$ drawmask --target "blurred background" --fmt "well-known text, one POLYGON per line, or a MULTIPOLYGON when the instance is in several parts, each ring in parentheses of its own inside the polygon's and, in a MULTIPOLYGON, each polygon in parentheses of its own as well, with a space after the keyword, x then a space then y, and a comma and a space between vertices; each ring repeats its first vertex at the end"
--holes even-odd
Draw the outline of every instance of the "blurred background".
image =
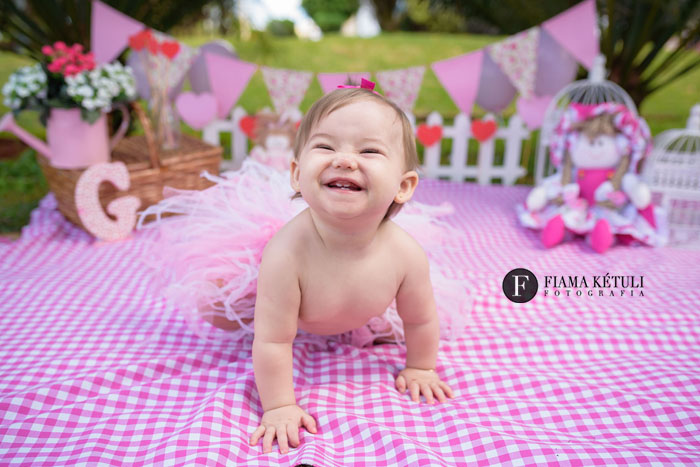
MULTIPOLYGON (((190 0, 186 2, 162 0, 103 0, 107 4, 154 29, 171 34, 187 45, 198 46, 217 38, 229 41, 240 59, 260 65, 318 72, 380 71, 428 64, 475 50, 536 25, 579 3, 572 0, 503 0, 499 2, 480 0, 190 0)), ((691 106, 700 100, 700 0, 621 0, 597 2, 601 52, 606 56, 609 79, 621 85, 633 99, 655 135, 670 128, 684 128, 691 106)), ((90 47, 91 0, 0 0, 0 85, 19 67, 35 63, 41 56, 41 46, 59 41, 90 47)), ((28 223, 30 212, 49 190, 32 151, 8 133, 0 133, 0 233, 15 233, 28 223)), ((459 111, 428 66, 413 113, 420 122, 432 111, 438 111, 448 123, 459 111)), ((272 103, 259 70, 236 103, 251 114, 272 103)), ((45 130, 34 113, 22 112, 17 121, 30 132, 43 137, 45 130)), ((301 102, 302 112, 323 94, 315 79, 301 102)), ((518 183, 533 183, 530 172, 518 183)), ((515 111, 513 105, 502 113, 506 118, 515 111)), ((529 150, 534 152, 537 135, 535 131, 529 150)), ((485 112, 475 106, 473 116, 480 117, 485 112)), ((588 73, 580 67, 577 77, 584 78, 588 73)), ((9 110, 0 103, 0 115, 9 110)))

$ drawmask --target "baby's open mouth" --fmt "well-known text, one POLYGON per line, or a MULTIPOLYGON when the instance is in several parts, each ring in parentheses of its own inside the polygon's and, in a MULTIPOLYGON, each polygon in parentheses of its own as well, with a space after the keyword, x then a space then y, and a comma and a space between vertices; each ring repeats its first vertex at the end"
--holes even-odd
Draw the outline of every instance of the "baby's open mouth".
POLYGON ((331 188, 353 191, 360 191, 363 189, 352 182, 348 181, 333 181, 325 185, 331 188))

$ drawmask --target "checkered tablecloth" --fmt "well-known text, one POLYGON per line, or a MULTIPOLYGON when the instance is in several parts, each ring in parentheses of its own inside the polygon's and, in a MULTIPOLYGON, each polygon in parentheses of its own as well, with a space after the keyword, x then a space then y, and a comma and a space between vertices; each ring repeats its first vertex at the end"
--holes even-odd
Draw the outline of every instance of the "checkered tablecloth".
POLYGON ((457 209, 447 220, 465 231, 467 240, 450 266, 473 290, 475 301, 469 331, 456 343, 442 343, 438 359, 438 373, 455 389, 456 397, 443 404, 417 404, 395 390, 393 380, 403 366, 405 355, 395 344, 360 349, 340 343, 294 345, 294 380, 298 403, 316 418, 319 429, 316 435, 301 430, 301 445, 286 454, 262 452, 262 442, 252 448, 247 442, 262 414, 254 379, 250 347, 243 344, 215 344, 200 340, 161 298, 149 292, 147 273, 138 266, 148 232, 138 232, 128 241, 101 245, 61 218, 50 195, 42 201, 19 240, 0 244, 0 464, 45 465, 147 464, 260 466, 310 464, 317 466, 453 466, 477 463, 521 465, 700 464, 700 251, 615 247, 604 255, 595 254, 582 240, 543 250, 536 233, 518 227, 513 205, 523 200, 528 190, 424 180, 418 188, 417 199, 434 205, 449 199, 457 209), (544 296, 542 290, 527 304, 510 303, 500 288, 506 272, 519 267, 530 269, 542 283, 544 275, 644 275, 644 296, 544 296))

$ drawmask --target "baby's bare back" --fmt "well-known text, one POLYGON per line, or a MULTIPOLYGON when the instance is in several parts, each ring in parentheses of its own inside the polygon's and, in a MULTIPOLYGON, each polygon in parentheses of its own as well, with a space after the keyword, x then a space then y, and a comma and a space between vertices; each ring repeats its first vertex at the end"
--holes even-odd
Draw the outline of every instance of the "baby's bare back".
POLYGON ((290 248, 298 257, 299 271, 298 275, 301 298, 297 327, 307 332, 323 335, 338 334, 358 328, 367 323, 370 318, 381 315, 391 304, 395 298, 405 274, 405 262, 401 256, 401 245, 407 234, 390 220, 381 225, 370 248, 361 254, 330 252, 314 232, 308 212, 299 215, 280 232, 278 241, 289 242, 290 248))

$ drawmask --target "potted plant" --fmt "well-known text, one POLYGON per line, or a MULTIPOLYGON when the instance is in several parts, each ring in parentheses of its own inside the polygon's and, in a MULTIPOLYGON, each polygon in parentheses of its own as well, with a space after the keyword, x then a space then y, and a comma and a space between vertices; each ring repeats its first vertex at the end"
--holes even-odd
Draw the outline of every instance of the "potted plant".
POLYGON ((81 168, 96 163, 109 161, 110 150, 123 135, 128 125, 128 115, 122 104, 135 99, 136 95, 134 76, 130 68, 116 62, 97 66, 91 53, 84 53, 81 44, 69 46, 59 41, 51 46, 47 45, 42 48, 44 59, 41 63, 21 68, 14 72, 2 89, 4 104, 16 114, 24 110, 38 110, 41 122, 47 127, 47 145, 33 137, 16 125, 10 113, 0 121, 0 130, 8 130, 13 132, 28 144, 47 156, 53 166, 64 168, 81 168), (107 132, 105 113, 117 107, 123 109, 124 117, 122 125, 110 143, 107 132))

